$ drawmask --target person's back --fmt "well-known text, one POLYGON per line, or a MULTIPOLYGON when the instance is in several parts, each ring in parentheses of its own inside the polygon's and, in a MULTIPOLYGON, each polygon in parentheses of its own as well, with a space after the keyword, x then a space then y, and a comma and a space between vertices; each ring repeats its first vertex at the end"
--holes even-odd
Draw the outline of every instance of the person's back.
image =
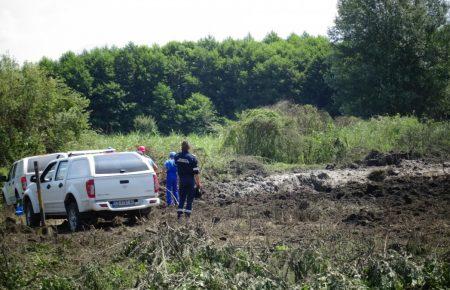
POLYGON ((197 163, 195 156, 190 153, 186 151, 186 152, 183 151, 178 153, 175 157, 175 162, 177 167, 177 171, 180 177, 180 178, 187 179, 192 179, 192 183, 193 182, 194 174, 194 168, 196 168, 198 172, 197 163), (195 167, 193 167, 193 164, 195 164, 195 167))
POLYGON ((165 164, 166 171, 168 176, 175 177, 177 176, 177 167, 174 159, 168 159, 167 161, 166 159, 164 166, 165 164))
POLYGON ((189 153, 190 146, 187 141, 182 141, 182 151, 176 154, 175 158, 174 158, 180 182, 180 202, 178 208, 178 218, 179 220, 184 212, 188 220, 190 216, 192 211, 192 205, 195 193, 194 191, 194 187, 196 184, 198 188, 201 188, 199 173, 198 163, 196 158, 193 154, 189 153), (186 202, 186 208, 183 207, 186 202))
POLYGON ((172 205, 172 201, 178 203, 179 198, 178 196, 177 175, 177 167, 174 158, 176 154, 175 152, 171 152, 169 156, 169 159, 164 163, 167 175, 166 182, 166 201, 168 206, 172 205), (174 198, 174 201, 171 199, 174 198))

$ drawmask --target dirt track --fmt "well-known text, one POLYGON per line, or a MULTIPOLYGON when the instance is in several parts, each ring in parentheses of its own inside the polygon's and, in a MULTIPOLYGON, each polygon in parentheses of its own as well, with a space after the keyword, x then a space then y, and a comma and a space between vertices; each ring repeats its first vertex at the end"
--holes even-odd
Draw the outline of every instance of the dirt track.
MULTIPOLYGON (((435 253, 450 259, 450 177, 448 163, 428 163, 424 161, 404 160, 400 164, 389 166, 350 166, 356 169, 307 170, 266 176, 256 173, 228 182, 207 184, 204 199, 195 202, 191 228, 203 231, 218 244, 259 247, 279 245, 291 245, 306 247, 317 243, 330 252, 344 252, 362 256, 370 253, 386 251, 386 248, 406 249, 419 253, 435 253)), ((73 258, 75 268, 93 259, 92 255, 101 257, 118 249, 142 233, 155 234, 163 227, 185 227, 176 223, 176 208, 154 209, 149 218, 134 225, 125 224, 120 221, 100 223, 87 231, 70 234, 62 221, 56 221, 58 233, 51 236, 38 236, 34 232, 11 225, 4 241, 11 246, 18 243, 33 244, 42 241, 64 245, 64 251, 73 258)))

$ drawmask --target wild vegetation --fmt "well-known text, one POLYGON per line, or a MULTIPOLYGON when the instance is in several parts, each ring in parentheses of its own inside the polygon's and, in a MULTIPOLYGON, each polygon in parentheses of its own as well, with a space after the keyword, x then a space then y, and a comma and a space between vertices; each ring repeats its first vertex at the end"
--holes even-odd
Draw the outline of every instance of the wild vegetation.
POLYGON ((174 223, 175 213, 169 209, 152 211, 150 218, 130 225, 119 219, 112 223, 102 222, 84 232, 68 234, 64 224, 54 224, 54 235, 43 236, 12 218, 12 210, 0 203, 0 289, 158 289, 162 288, 255 289, 293 288, 298 289, 334 288, 415 289, 450 289, 448 213, 448 160, 450 156, 450 81, 448 3, 443 0, 339 0, 337 20, 328 37, 293 34, 284 39, 271 32, 260 42, 252 38, 216 40, 212 36, 198 41, 172 42, 163 45, 96 48, 79 54, 67 52, 57 60, 43 59, 38 64, 26 63, 21 66, 5 55, 0 61, 0 173, 5 174, 10 163, 25 156, 50 152, 113 147, 120 151, 134 150, 139 145, 145 145, 160 165, 171 151, 178 151, 181 140, 188 139, 200 162, 208 202, 196 202, 192 226, 185 228, 174 223), (403 165, 397 159, 386 168, 369 169, 365 158, 386 158, 392 155, 406 159, 403 165), (330 171, 302 171, 304 167, 324 168, 326 163, 330 171), (272 178, 271 171, 282 172, 272 178))
MULTIPOLYGON (((0 151, 0 165, 5 165, 24 155, 61 150, 67 142, 78 138, 82 131, 89 128, 104 134, 128 133, 134 131, 165 135, 176 134, 208 134, 216 132, 218 125, 229 126, 228 119, 248 122, 231 133, 259 134, 258 130, 251 132, 255 126, 275 126, 280 140, 270 140, 265 149, 253 147, 250 135, 229 137, 228 141, 237 153, 263 156, 283 162, 326 162, 343 154, 342 150, 358 146, 346 130, 327 130, 331 120, 323 120, 325 127, 310 129, 318 132, 307 138, 287 138, 303 124, 290 124, 292 117, 279 118, 279 113, 248 109, 273 105, 281 101, 312 105, 334 117, 350 115, 367 118, 389 115, 405 116, 410 124, 401 123, 422 131, 430 126, 438 132, 443 125, 430 125, 433 121, 412 124, 415 117, 447 121, 450 110, 449 79, 450 26, 446 17, 449 7, 444 0, 394 1, 341 0, 339 4, 335 26, 330 30, 329 37, 292 34, 284 40, 271 32, 260 42, 249 36, 242 40, 228 39, 219 42, 210 37, 198 41, 172 42, 162 46, 138 46, 131 43, 123 48, 111 47, 98 48, 78 54, 67 52, 58 60, 43 59, 37 64, 26 64, 20 67, 9 57, 3 57, 0 64, 1 80, 0 94, 2 147, 0 151), (297 143, 286 145, 290 148, 303 148, 301 152, 281 152, 282 144, 289 142, 297 143), (314 142, 324 142, 326 152, 314 146, 314 142), (249 119, 256 121, 256 114, 264 124, 251 123, 249 119), (269 148, 275 148, 279 151, 267 152, 269 148)), ((294 109, 290 114, 308 114, 312 109, 294 109)), ((382 141, 386 150, 393 148, 392 141, 382 141)), ((294 116, 294 122, 300 122, 302 117, 294 116)), ((354 130, 365 130, 354 124, 354 130)), ((429 150, 421 145, 420 151, 429 150)))
MULTIPOLYGON (((320 288, 341 289, 415 289, 424 288, 433 289, 444 288, 450 285, 449 265, 435 257, 423 258, 412 258, 408 252, 389 249, 383 254, 372 254, 371 243, 340 245, 334 253, 326 250, 325 243, 318 241, 305 248, 282 245, 259 247, 239 247, 232 245, 223 246, 213 241, 205 234, 205 230, 200 227, 190 231, 182 229, 162 228, 157 234, 147 232, 141 233, 111 249, 115 257, 111 258, 111 253, 104 253, 100 250, 92 253, 101 256, 86 263, 78 268, 76 263, 70 264, 74 254, 79 242, 74 238, 69 237, 63 240, 64 246, 56 246, 49 241, 29 245, 27 249, 28 259, 34 262, 19 263, 18 257, 13 257, 5 247, 1 249, 0 263, 3 267, 0 273, 0 285, 8 289, 126 289, 137 287, 144 289, 174 289, 195 288, 218 289, 266 289, 283 288, 316 289, 320 288), (363 261, 357 257, 351 258, 347 247, 357 247, 353 251, 360 254, 369 254, 370 258, 363 261), (61 266, 66 270, 60 272, 61 266)), ((88 244, 94 242, 92 235, 83 239, 88 244)), ((103 243, 104 233, 97 233, 99 242, 103 243)), ((335 239, 345 243, 343 236, 336 235, 335 239)))
POLYGON ((68 141, 76 140, 79 136, 89 128, 89 115, 86 110, 89 102, 86 98, 69 88, 60 80, 48 78, 44 72, 35 65, 29 64, 20 67, 9 58, 3 56, 0 60, 0 166, 7 164, 24 156, 29 156, 41 152, 54 152, 61 149, 68 141))

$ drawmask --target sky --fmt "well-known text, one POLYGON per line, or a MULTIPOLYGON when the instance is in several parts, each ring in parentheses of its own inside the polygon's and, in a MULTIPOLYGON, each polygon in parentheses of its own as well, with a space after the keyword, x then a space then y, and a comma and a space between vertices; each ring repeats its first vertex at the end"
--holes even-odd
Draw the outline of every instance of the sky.
POLYGON ((86 49, 108 45, 123 46, 130 42, 149 45, 156 44, 162 45, 170 41, 196 40, 209 36, 222 40, 228 37, 242 38, 250 34, 256 39, 261 40, 268 32, 275 31, 280 37, 285 37, 292 33, 300 34, 304 32, 314 35, 326 35, 328 28, 332 26, 337 12, 336 7, 337 0, 183 0, 0 0, 0 54, 8 54, 21 63, 25 61, 38 61, 44 56, 56 59, 63 53, 70 50, 79 53, 86 49))

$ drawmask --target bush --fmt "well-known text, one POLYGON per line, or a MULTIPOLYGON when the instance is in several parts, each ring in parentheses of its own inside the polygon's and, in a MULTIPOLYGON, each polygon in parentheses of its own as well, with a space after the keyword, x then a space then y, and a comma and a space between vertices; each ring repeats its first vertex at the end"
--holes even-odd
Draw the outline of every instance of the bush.
POLYGON ((133 126, 135 131, 148 134, 157 135, 158 133, 158 128, 156 122, 153 117, 150 116, 140 115, 133 120, 133 126))
POLYGON ((273 106, 273 109, 283 115, 287 116, 295 122, 296 128, 301 134, 310 134, 316 132, 327 130, 331 126, 333 126, 333 120, 329 114, 325 111, 318 110, 317 108, 311 105, 303 105, 293 104, 289 102, 284 101, 277 104, 273 106))
POLYGON ((64 83, 49 77, 35 65, 27 63, 21 67, 10 58, 3 56, 0 61, 0 166, 7 164, 22 157, 47 152, 53 152, 61 150, 66 143, 77 139, 85 130, 89 128, 87 108, 89 101, 77 93, 71 90, 64 83))
POLYGON ((213 130, 213 128, 217 121, 217 113, 211 100, 207 97, 199 93, 193 93, 183 104, 177 105, 177 109, 178 113, 176 116, 176 121, 178 126, 181 130, 181 133, 186 134, 193 133, 198 134, 202 134, 211 133, 213 130))
POLYGON ((270 109, 255 109, 244 111, 239 117, 239 121, 233 124, 229 129, 223 145, 232 147, 236 153, 246 155, 254 155, 263 157, 274 161, 293 162, 297 161, 300 141, 297 137, 296 127, 293 121, 270 109))

